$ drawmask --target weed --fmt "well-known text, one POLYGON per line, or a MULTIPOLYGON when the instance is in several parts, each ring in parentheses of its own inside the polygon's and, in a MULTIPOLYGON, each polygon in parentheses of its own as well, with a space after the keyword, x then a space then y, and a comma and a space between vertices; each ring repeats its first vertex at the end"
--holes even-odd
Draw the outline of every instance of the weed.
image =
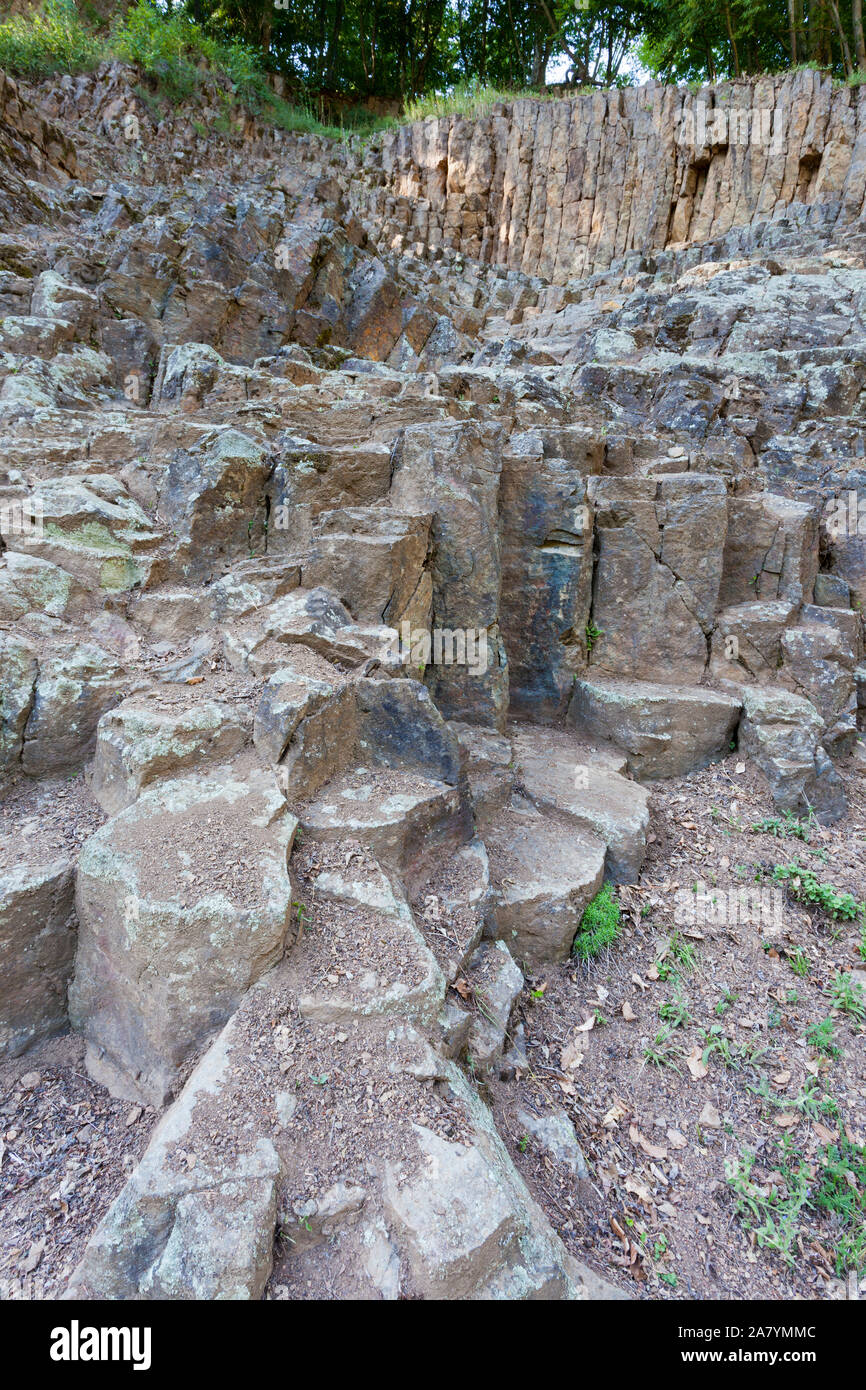
POLYGON ((776 882, 785 882, 790 893, 797 901, 817 905, 836 920, 856 920, 858 916, 866 920, 866 904, 857 902, 851 894, 838 892, 831 884, 820 883, 812 871, 795 862, 787 865, 776 865, 773 871, 773 877, 776 882))
POLYGON ((829 1017, 820 1022, 812 1025, 805 1032, 806 1041, 817 1051, 827 1058, 836 1059, 841 1055, 839 1048, 834 1045, 835 1032, 833 1019, 829 1017))
POLYGON ((807 976, 811 968, 809 958, 802 950, 798 948, 786 957, 794 974, 801 978, 807 976))
POLYGON ((866 1017, 866 1003, 863 986, 860 982, 855 980, 852 975, 838 972, 825 991, 825 995, 831 1000, 833 1006, 841 1012, 848 1014, 861 1023, 866 1017))
POLYGON ((585 642, 587 654, 591 654, 594 646, 600 637, 604 635, 603 630, 599 629, 591 619, 585 624, 585 642))
POLYGON ((757 833, 767 833, 779 838, 797 838, 806 843, 810 841, 810 832, 813 815, 811 811, 805 823, 788 810, 782 817, 764 818, 752 824, 752 832, 757 833))

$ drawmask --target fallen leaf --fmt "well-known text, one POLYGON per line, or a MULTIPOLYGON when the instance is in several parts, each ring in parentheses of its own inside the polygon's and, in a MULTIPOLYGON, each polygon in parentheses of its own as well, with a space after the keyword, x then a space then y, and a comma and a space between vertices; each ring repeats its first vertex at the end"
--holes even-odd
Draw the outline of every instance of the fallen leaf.
POLYGON ((192 677, 186 679, 186 684, 192 686, 200 684, 204 681, 204 676, 196 676, 192 677))
POLYGON ((594 1014, 587 1017, 584 1022, 575 1029, 576 1033, 585 1033, 590 1031, 594 1028, 596 1020, 594 1014))
POLYGON ((789 1112, 780 1112, 775 1117, 775 1124, 780 1127, 785 1128, 789 1128, 797 1124, 799 1118, 796 1114, 789 1112))
POLYGON ((586 1039, 578 1034, 563 1050, 560 1058, 562 1071, 572 1071, 581 1065, 585 1059, 586 1045, 586 1039))
POLYGON ((721 1119, 718 1111, 711 1102, 707 1101, 704 1106, 699 1116, 699 1123, 707 1127, 717 1128, 721 1127, 721 1119))
POLYGON ((691 1075, 695 1079, 702 1079, 706 1077, 708 1073, 708 1066, 704 1063, 702 1051, 699 1045, 696 1044, 686 1059, 687 1065, 691 1075))
POLYGON ((622 1005, 622 1015, 626 1022, 636 1021, 636 1016, 629 1001, 624 1001, 622 1005))
POLYGON ((656 964, 650 966, 646 972, 646 978, 652 981, 658 980, 659 974, 656 964))
POLYGON ((628 1112, 627 1108, 621 1102, 615 1101, 604 1117, 602 1123, 605 1128, 615 1128, 628 1112))
POLYGON ((688 1142, 685 1136, 677 1130, 673 1129, 666 1130, 666 1136, 671 1147, 676 1150, 679 1150, 687 1147, 688 1142))
POLYGON ((643 1135, 635 1124, 631 1124, 629 1132, 629 1136, 632 1142, 640 1147, 650 1158, 657 1159, 663 1159, 667 1158, 667 1149, 661 1146, 655 1145, 643 1135))
POLYGON ((778 1073, 772 1079, 774 1085, 780 1088, 786 1087, 790 1081, 791 1077, 791 1072, 786 1070, 778 1073))
MULTIPOLYGON (((825 1145, 833 1143, 837 1140, 839 1136, 837 1130, 831 1130, 818 1122, 813 1121, 813 1129, 820 1142, 825 1145)), ((846 1175, 851 1170, 846 1170, 846 1175)))
POLYGON ((461 995, 461 997, 467 1000, 472 998, 473 990, 464 977, 459 977, 453 984, 453 989, 461 995))
POLYGON ((632 1194, 638 1197, 638 1199, 650 1208, 653 1204, 652 1198, 647 1187, 632 1177, 626 1177, 624 1183, 625 1189, 632 1194))
POLYGON ((641 991, 646 991, 648 987, 645 982, 637 973, 633 973, 631 978, 633 983, 641 989, 641 991))

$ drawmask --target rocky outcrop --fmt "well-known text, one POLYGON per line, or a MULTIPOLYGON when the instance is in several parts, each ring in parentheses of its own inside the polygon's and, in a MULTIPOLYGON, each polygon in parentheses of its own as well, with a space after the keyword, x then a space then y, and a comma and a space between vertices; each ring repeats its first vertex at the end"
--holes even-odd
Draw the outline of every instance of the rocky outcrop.
POLYGON ((652 84, 540 102, 526 99, 494 106, 488 116, 432 118, 386 132, 365 157, 366 170, 380 187, 375 206, 384 217, 391 246, 449 248, 471 258, 516 269, 556 285, 607 269, 616 261, 686 242, 704 242, 754 221, 781 216, 795 199, 826 211, 832 220, 856 220, 862 213, 866 191, 866 108, 860 88, 835 88, 830 76, 807 70, 790 75, 746 80, 691 92, 652 84))

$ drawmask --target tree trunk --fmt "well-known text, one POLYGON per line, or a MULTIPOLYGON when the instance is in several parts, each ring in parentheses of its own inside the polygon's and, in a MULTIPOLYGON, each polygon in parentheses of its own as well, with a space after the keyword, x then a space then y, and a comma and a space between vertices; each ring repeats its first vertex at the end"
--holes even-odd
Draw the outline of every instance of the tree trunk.
POLYGON ((798 61, 797 52, 797 7, 796 0, 788 0, 789 37, 791 60, 792 66, 796 66, 798 61))
POLYGON ((846 77, 851 75, 853 67, 849 45, 841 20, 836 0, 830 0, 832 17, 837 30, 842 50, 843 61, 846 77))
POLYGON ((859 71, 866 71, 866 39, 864 39, 863 10, 862 0, 853 0, 852 7, 852 18, 857 67, 859 71))

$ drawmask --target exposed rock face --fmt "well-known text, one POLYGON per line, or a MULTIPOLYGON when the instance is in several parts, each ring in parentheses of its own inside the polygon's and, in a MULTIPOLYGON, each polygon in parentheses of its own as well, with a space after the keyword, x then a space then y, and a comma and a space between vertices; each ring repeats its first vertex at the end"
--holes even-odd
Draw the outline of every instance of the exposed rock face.
MULTIPOLYGON (((167 1109, 144 1156, 89 1243, 69 1291, 93 1298, 303 1298, 337 1291, 342 1298, 597 1298, 614 1291, 574 1262, 520 1175, 484 1099, 533 1068, 526 986, 568 963, 585 909, 605 882, 635 884, 651 837, 651 782, 692 773, 736 749, 779 810, 843 817, 856 740, 866 721, 863 626, 866 483, 858 416, 864 387, 863 89, 836 91, 814 72, 695 94, 654 87, 501 108, 471 125, 457 118, 392 130, 364 150, 266 130, 251 118, 215 156, 180 110, 155 129, 128 69, 110 67, 40 92, 45 116, 0 77, 0 218, 0 779, 22 805, 43 779, 77 776, 85 802, 78 852, 32 853, 41 820, 25 821, 20 865, 0 857, 0 1055, 15 1056, 70 1023, 86 1038, 90 1074, 118 1093, 167 1109), (700 99, 763 135, 762 111, 777 108, 767 141, 750 145, 691 126, 700 99), (137 144, 117 134, 125 111, 141 121, 137 144)), ((581 1194, 588 1170, 565 1113, 527 1119, 526 1130, 581 1194)))
POLYGON ((407 249, 417 242, 453 248, 468 257, 501 264, 556 284, 607 269, 616 258, 687 241, 703 242, 756 219, 777 216, 795 199, 826 206, 843 219, 860 216, 866 191, 863 100, 859 90, 835 90, 829 76, 806 70, 794 75, 745 81, 691 93, 654 84, 542 103, 526 100, 495 107, 491 115, 472 122, 455 115, 388 130, 366 160, 384 178, 377 206, 391 219, 389 231, 407 249))

